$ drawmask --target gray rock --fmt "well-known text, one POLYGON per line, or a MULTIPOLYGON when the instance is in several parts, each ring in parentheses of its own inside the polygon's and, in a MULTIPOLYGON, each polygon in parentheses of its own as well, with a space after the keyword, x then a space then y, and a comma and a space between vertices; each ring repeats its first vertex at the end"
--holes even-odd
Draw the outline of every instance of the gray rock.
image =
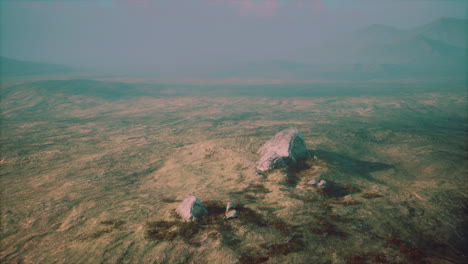
POLYGON ((309 180, 308 184, 312 185, 318 189, 322 190, 323 191, 329 196, 337 197, 341 197, 345 196, 349 194, 349 192, 339 184, 332 181, 320 179, 314 179, 310 181, 309 180))
POLYGON ((314 185, 316 185, 321 181, 318 179, 313 179, 311 180, 306 184, 314 185))
POLYGON ((325 180, 321 180, 318 184, 317 182, 317 187, 320 188, 324 189, 328 188, 330 184, 326 181, 325 180))
POLYGON ((228 202, 226 208, 225 216, 222 218, 226 220, 228 219, 235 218, 239 216, 239 213, 236 209, 236 205, 234 203, 230 202, 228 202))
POLYGON ((224 217, 222 218, 226 220, 228 219, 235 218, 239 216, 239 212, 236 210, 234 209, 226 212, 224 217))
POLYGON ((226 212, 227 212, 233 209, 236 209, 236 205, 234 203, 230 202, 228 202, 226 208, 226 212))
POLYGON ((326 189, 332 186, 332 184, 331 183, 326 181, 322 179, 323 180, 317 179, 312 179, 312 180, 308 182, 308 184, 313 185, 317 187, 322 189, 326 189))
POLYGON ((194 196, 190 195, 182 201, 182 203, 177 207, 176 211, 178 215, 182 217, 185 221, 196 221, 201 220, 202 217, 208 215, 208 211, 206 207, 194 196))
POLYGON ((286 167, 291 163, 296 163, 311 156, 307 150, 305 142, 300 132, 295 128, 289 128, 278 133, 271 139, 264 144, 258 151, 261 156, 256 168, 260 171, 266 171, 277 168, 286 167))
POLYGON ((257 171, 255 174, 255 176, 260 177, 265 177, 266 175, 264 173, 260 172, 257 171))

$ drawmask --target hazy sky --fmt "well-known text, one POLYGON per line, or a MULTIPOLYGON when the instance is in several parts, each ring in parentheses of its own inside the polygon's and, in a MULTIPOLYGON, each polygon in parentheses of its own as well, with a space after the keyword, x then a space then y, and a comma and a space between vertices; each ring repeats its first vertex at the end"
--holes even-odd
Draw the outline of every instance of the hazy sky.
POLYGON ((441 17, 453 17, 466 18, 467 0, 283 0, 77 0, 0 0, 1 14, 1 55, 13 58, 73 65, 137 70, 162 65, 175 68, 191 66, 202 67, 208 65, 238 62, 269 58, 311 45, 330 35, 340 34, 368 25, 377 23, 406 28, 423 24, 441 17))

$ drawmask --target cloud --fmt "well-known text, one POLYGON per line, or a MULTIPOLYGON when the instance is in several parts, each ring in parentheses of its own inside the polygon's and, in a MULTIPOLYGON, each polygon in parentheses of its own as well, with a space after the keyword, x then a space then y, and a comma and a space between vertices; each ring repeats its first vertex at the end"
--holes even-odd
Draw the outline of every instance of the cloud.
POLYGON ((302 10, 313 10, 313 13, 318 13, 324 10, 325 5, 323 0, 210 0, 211 2, 220 3, 228 3, 234 4, 241 14, 246 15, 250 15, 267 17, 276 16, 280 12, 282 8, 287 7, 291 7, 302 10))
POLYGON ((49 8, 59 9, 65 5, 76 5, 84 7, 92 6, 105 7, 118 6, 122 6, 133 10, 137 8, 142 9, 153 6, 159 1, 164 1, 162 0, 0 0, 0 4, 3 3, 8 3, 21 4, 27 6, 49 8))
POLYGON ((279 0, 257 0, 259 1, 251 0, 238 0, 238 2, 240 6, 240 11, 242 14, 249 15, 272 16, 276 15, 278 11, 278 9, 280 5, 279 0))
POLYGON ((323 4, 322 0, 312 0, 313 4, 313 11, 316 13, 321 13, 319 12, 323 11, 324 7, 324 2, 323 4))

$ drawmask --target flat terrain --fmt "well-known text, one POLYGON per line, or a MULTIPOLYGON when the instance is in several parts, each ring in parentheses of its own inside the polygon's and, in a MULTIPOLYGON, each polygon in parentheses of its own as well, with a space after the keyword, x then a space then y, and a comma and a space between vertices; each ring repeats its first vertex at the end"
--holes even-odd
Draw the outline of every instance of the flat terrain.
POLYGON ((20 83, 2 86, 1 123, 1 241, 0 262, 6 263, 462 263, 468 261, 462 252, 467 252, 468 173, 467 160, 467 99, 465 89, 452 90, 441 86, 411 89, 411 84, 367 84, 353 90, 345 84, 316 86, 304 84, 299 85, 211 86, 207 88, 81 80, 63 80, 20 83), (310 150, 318 159, 310 159, 306 167, 295 170, 286 180, 280 170, 261 176, 255 174, 256 150, 278 131, 296 126, 302 133, 310 150), (194 194, 211 209, 212 217, 198 224, 183 224, 172 212, 188 194, 194 194), (323 194, 305 183, 314 178, 323 178, 343 186, 348 192, 344 195, 323 194), (227 221, 221 220, 220 209, 228 200, 240 205, 240 218, 227 221))

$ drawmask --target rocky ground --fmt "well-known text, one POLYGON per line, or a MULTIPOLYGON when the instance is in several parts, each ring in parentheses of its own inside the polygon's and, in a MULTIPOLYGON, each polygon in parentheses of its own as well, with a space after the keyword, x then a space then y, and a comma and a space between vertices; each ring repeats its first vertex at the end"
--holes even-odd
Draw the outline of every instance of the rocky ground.
POLYGON ((2 224, 0 260, 4 263, 464 263, 467 242, 466 217, 467 207, 466 94, 457 92, 420 92, 411 94, 358 96, 309 96, 305 97, 189 95, 114 96, 67 93, 67 89, 50 91, 38 89, 36 83, 7 89, 2 98, 1 121, 2 224), (302 134, 312 156, 304 166, 290 168, 288 179, 282 169, 256 174, 257 150, 276 133, 290 127, 297 127, 302 134), (190 194, 194 195, 212 212, 200 222, 186 224, 173 211, 190 194), (239 218, 226 220, 222 219, 227 201, 238 204, 239 218), (313 179, 323 179, 338 187, 326 192, 308 183, 313 179))

